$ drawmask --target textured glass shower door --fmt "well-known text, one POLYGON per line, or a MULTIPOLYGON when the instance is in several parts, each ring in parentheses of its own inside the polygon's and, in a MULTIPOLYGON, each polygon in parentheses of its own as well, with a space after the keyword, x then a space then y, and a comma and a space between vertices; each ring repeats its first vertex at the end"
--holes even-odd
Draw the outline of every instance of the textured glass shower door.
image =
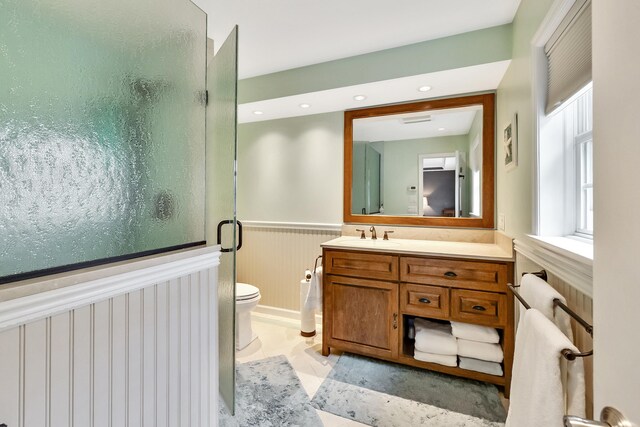
POLYGON ((160 0, 0 0, 0 284, 198 244, 205 240, 205 161, 205 114, 206 14, 190 1, 160 0))
POLYGON ((235 294, 236 272, 236 247, 241 243, 236 240, 237 221, 236 216, 237 108, 237 38, 238 30, 236 26, 208 66, 207 74, 209 101, 207 109, 207 183, 207 241, 211 244, 220 243, 223 249, 218 280, 218 309, 219 383, 220 393, 230 412, 234 415, 235 397, 235 294))

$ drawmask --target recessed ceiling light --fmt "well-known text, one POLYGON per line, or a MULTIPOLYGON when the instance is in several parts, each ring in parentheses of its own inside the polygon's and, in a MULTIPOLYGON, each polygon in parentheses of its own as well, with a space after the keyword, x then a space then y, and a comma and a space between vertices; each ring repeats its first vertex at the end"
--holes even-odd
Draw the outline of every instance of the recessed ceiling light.
POLYGON ((303 103, 298 105, 300 106, 298 107, 303 108, 308 108, 312 105, 305 103, 303 103))
POLYGON ((253 111, 253 114, 257 115, 261 115, 264 113, 261 111, 253 111))
POLYGON ((367 97, 364 95, 357 95, 353 97, 354 100, 359 101, 365 100, 367 97))
POLYGON ((443 131, 447 130, 443 127, 438 128, 439 131, 443 131))
POLYGON ((422 92, 426 92, 432 89, 431 86, 422 86, 418 88, 418 91, 422 92))

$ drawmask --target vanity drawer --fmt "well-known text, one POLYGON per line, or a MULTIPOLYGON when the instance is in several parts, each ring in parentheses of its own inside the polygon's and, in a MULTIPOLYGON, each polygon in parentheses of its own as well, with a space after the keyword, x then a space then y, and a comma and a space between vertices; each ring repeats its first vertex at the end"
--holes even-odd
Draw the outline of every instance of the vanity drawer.
POLYGON ((455 289, 451 289, 451 316, 452 320, 458 320, 463 322, 479 324, 489 326, 506 326, 507 322, 507 300, 506 295, 494 293, 455 289))
POLYGON ((403 313, 426 317, 432 317, 445 318, 449 316, 449 294, 450 290, 447 288, 422 285, 418 285, 402 283, 400 290, 400 308, 403 313))
POLYGON ((330 274, 366 278, 396 281, 398 280, 398 256, 347 251, 342 251, 326 250, 323 261, 323 269, 326 274, 330 274))
POLYGON ((506 288, 507 276, 507 266, 503 264, 486 262, 464 261, 428 258, 408 257, 400 257, 400 280, 406 282, 420 283, 460 288, 504 292, 506 288))

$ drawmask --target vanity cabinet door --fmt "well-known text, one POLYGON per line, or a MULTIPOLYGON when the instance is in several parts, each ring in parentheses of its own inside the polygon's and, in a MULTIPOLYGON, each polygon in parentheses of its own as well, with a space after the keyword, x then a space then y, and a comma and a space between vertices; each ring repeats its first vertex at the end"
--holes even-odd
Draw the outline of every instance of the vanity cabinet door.
POLYGON ((329 347, 334 346, 343 350, 356 352, 360 354, 389 358, 396 358, 398 354, 398 326, 399 322, 398 313, 398 283, 328 275, 325 280, 324 285, 325 304, 324 333, 329 347))

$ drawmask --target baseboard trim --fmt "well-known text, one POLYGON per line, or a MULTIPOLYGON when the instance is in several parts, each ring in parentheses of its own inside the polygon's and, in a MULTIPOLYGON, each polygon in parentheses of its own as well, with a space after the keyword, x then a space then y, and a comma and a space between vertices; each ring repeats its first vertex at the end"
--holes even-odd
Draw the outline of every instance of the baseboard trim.
MULTIPOLYGON (((252 311, 252 318, 259 320, 268 321, 286 325, 291 327, 300 328, 300 324, 301 316, 299 311, 264 305, 259 305, 252 311)), ((322 324, 322 314, 315 314, 316 331, 321 330, 322 324)))

